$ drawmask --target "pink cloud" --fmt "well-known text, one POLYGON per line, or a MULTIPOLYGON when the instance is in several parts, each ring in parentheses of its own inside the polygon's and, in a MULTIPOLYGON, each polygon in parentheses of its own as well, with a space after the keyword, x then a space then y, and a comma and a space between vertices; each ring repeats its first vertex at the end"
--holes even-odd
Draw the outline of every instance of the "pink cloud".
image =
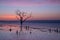
POLYGON ((39 6, 44 5, 48 5, 52 4, 50 5, 55 4, 53 5, 58 4, 60 5, 60 1, 54 0, 56 1, 49 0, 41 2, 35 2, 29 1, 31 2, 24 0, 26 1, 22 0, 24 1, 19 0, 21 1, 15 1, 5 2, 1 2, 0 5, 4 5, 11 6, 39 6))

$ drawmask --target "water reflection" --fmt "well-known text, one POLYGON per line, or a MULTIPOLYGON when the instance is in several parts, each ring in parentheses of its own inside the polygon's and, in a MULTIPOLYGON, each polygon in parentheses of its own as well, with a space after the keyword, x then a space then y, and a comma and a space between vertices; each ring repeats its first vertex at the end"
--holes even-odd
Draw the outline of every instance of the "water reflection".
POLYGON ((17 36, 18 34, 18 29, 16 32, 17 36))
MULTIPOLYGON (((10 35, 12 38, 10 38, 14 40, 14 38, 17 40, 17 39, 20 40, 20 39, 27 40, 31 40, 29 39, 34 40, 32 39, 38 40, 36 39, 40 40, 42 37, 42 40, 46 39, 47 40, 49 39, 47 37, 51 38, 52 35, 53 39, 56 38, 54 39, 59 38, 60 36, 58 37, 56 36, 59 35, 60 35, 60 30, 59 28, 47 28, 49 27, 45 28, 36 28, 28 26, 23 26, 21 29, 20 25, 15 25, 17 24, 13 25, 15 24, 9 24, 11 25, 7 24, 5 25, 6 24, 2 24, 6 26, 0 27, 0 39, 2 34, 3 35, 3 37, 5 32, 7 36, 8 33, 8 39, 10 35), (58 33, 59 33, 59 34, 55 34, 58 33), (48 33, 49 33, 49 34, 48 35, 48 33), (48 36, 49 35, 51 36, 48 36), (16 36, 17 36, 17 37, 16 38, 16 36), (46 37, 45 38, 45 36, 46 36, 46 37), (55 36, 55 37, 54 38, 54 36, 55 36)), ((7 39, 7 38, 6 37, 6 39, 7 39)))
POLYGON ((11 25, 6 25, 3 27, 1 26, 4 26, 0 24, 1 28, 0 26, 0 30, 9 30, 11 32, 12 31, 16 31, 17 34, 19 30, 21 31, 25 30, 28 31, 29 30, 31 34, 31 29, 35 29, 34 30, 36 29, 42 31, 40 32, 45 32, 49 31, 50 33, 53 32, 60 33, 60 29, 58 28, 35 28, 27 26, 23 27, 19 26, 15 25, 17 26, 13 25, 9 24, 11 25), (17 31, 17 29, 18 29, 18 30, 17 31))
POLYGON ((51 33, 52 32, 51 28, 47 30, 50 32, 51 33))
POLYGON ((10 27, 9 31, 11 32, 12 31, 11 26, 10 27))

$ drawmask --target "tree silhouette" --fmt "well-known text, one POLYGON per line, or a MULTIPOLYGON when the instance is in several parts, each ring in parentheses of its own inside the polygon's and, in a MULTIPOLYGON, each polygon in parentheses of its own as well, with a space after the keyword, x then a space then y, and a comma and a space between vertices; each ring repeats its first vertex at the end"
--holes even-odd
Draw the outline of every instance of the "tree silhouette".
POLYGON ((17 10, 16 13, 17 16, 15 17, 20 21, 21 27, 22 30, 22 26, 25 21, 31 17, 31 12, 28 17, 27 12, 22 12, 19 10, 17 10))

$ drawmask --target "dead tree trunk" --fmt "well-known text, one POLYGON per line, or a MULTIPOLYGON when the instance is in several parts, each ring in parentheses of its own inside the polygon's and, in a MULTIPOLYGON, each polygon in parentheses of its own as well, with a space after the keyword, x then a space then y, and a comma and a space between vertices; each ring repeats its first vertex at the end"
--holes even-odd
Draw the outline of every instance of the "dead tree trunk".
POLYGON ((17 18, 20 22, 21 26, 21 30, 22 30, 22 26, 25 21, 31 17, 31 13, 28 17, 26 14, 26 12, 22 12, 19 10, 17 10, 16 13, 17 14, 17 18))

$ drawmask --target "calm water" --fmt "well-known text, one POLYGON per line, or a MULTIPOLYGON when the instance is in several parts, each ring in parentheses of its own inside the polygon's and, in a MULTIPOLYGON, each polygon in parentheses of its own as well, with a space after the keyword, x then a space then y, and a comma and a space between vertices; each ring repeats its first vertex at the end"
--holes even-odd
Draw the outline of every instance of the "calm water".
POLYGON ((0 22, 0 40, 60 40, 60 23, 40 23, 36 22, 38 23, 33 22, 35 23, 31 22, 27 22, 23 24, 22 30, 21 31, 20 24, 16 22, 17 23, 10 23, 0 22), (26 26, 29 26, 28 30, 27 28, 26 30, 26 26), (10 28, 11 30, 12 31, 9 30, 10 28), (18 29, 18 33, 17 31, 18 29))

